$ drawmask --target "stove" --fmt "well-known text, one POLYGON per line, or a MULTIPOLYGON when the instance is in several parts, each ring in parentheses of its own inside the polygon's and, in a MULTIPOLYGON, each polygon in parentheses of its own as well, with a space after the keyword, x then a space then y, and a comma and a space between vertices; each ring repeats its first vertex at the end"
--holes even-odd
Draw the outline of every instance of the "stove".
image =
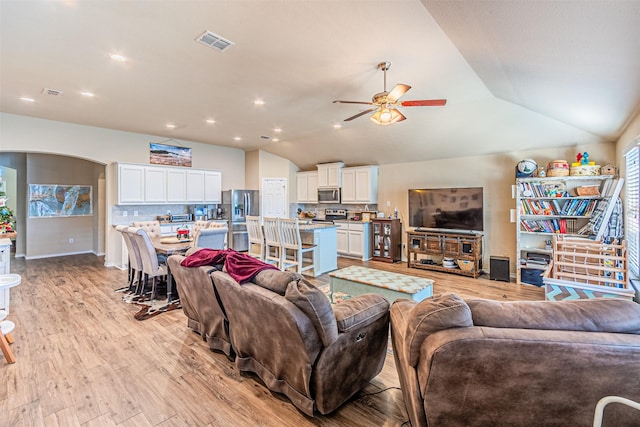
POLYGON ((346 210, 342 209, 326 209, 325 212, 325 221, 344 220, 348 219, 347 218, 347 214, 346 210))

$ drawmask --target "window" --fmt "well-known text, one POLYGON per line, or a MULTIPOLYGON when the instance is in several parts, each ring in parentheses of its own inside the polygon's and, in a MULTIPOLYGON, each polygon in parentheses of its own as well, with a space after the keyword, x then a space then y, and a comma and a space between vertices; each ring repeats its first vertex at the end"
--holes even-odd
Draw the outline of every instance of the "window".
MULTIPOLYGON (((626 153, 626 192, 625 196, 626 210, 625 233, 627 237, 628 263, 630 275, 640 279, 640 216, 639 212, 640 208, 640 178, 639 155, 640 147, 636 146, 626 153)), ((637 143, 640 144, 640 139, 637 143)))

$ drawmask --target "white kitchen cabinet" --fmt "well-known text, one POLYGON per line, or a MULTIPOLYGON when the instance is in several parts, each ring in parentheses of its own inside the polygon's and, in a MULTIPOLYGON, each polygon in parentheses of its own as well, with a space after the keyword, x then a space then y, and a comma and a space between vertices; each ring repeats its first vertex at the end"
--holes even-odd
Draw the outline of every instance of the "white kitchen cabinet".
POLYGON ((337 233, 337 252, 342 255, 349 255, 349 248, 348 225, 343 228, 338 224, 337 233))
POLYGON ((205 196, 204 171, 200 170, 190 170, 186 172, 186 188, 187 202, 194 203, 201 203, 205 201, 205 196))
POLYGON ((335 187, 333 188, 341 187, 342 183, 342 176, 341 171, 344 166, 344 162, 336 162, 332 163, 328 163, 320 164, 316 165, 318 170, 318 187, 335 187))
POLYGON ((164 203, 166 200, 166 169, 159 167, 145 167, 144 192, 144 201, 147 203, 164 203))
POLYGON ((356 222, 336 222, 337 228, 337 250, 340 255, 358 258, 364 261, 371 259, 371 247, 370 240, 371 238, 370 223, 356 222))
POLYGON ((167 172, 167 203, 183 203, 187 201, 187 177, 186 170, 180 169, 169 169, 167 172))
POLYGON ((318 171, 313 171, 309 172, 297 172, 297 203, 318 203, 318 196, 317 192, 318 188, 318 171))
POLYGON ((142 165, 118 164, 117 168, 118 190, 118 204, 141 204, 145 202, 145 167, 142 165))
POLYGON ((116 163, 117 188, 118 192, 117 198, 119 205, 132 205, 177 203, 222 203, 222 175, 220 171, 174 167, 121 163, 116 163))
POLYGON ((361 167, 351 167, 342 169, 342 203, 348 204, 352 203, 363 204, 377 203, 377 192, 378 170, 378 166, 363 166, 361 167))
POLYGON ((222 176, 221 172, 217 171, 204 171, 204 202, 213 204, 214 203, 218 204, 222 202, 222 176))

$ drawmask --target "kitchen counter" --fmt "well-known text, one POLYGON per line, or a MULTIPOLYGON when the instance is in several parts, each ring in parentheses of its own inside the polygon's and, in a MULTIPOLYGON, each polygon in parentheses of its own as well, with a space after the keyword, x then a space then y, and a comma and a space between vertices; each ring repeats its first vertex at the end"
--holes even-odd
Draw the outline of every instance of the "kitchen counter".
POLYGON ((317 222, 313 222, 311 223, 300 223, 299 226, 301 232, 306 231, 310 231, 319 229, 334 228, 338 228, 335 224, 327 222, 328 223, 317 222))
POLYGON ((314 277, 337 269, 337 227, 335 224, 314 222, 309 224, 300 224, 300 235, 303 243, 316 245, 316 249, 313 253, 314 273, 314 277))

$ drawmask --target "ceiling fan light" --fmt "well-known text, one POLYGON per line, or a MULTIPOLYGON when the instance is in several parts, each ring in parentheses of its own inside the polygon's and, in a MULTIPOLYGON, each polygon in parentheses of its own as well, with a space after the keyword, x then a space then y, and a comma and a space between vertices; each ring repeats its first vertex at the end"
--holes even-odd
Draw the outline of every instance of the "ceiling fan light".
POLYGON ((385 107, 386 108, 381 109, 379 117, 380 121, 384 123, 390 123, 393 117, 392 113, 389 109, 385 107))

